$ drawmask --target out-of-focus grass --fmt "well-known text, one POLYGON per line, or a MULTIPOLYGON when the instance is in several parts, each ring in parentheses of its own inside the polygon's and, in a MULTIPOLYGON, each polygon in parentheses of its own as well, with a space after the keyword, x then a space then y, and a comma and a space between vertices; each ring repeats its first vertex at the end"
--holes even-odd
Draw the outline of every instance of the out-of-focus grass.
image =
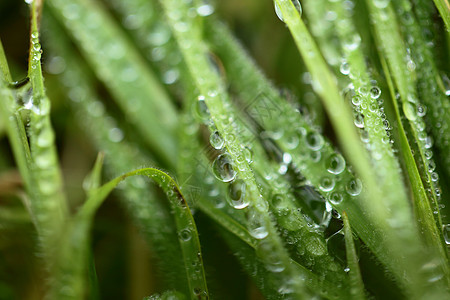
POLYGON ((56 0, 19 2, 8 0, 0 2, 0 110, 0 299, 59 299, 148 297, 152 299, 309 299, 316 297, 331 299, 398 298, 443 299, 449 296, 448 246, 450 242, 449 207, 449 96, 448 1, 400 0, 334 1, 322 0, 231 1, 113 0, 56 0), (159 189, 140 177, 126 178, 132 175, 146 175, 158 182, 159 189), (142 234, 126 236, 131 223, 142 234), (138 249, 137 238, 145 241, 151 249, 138 249), (28 75, 30 82, 18 82, 28 75))

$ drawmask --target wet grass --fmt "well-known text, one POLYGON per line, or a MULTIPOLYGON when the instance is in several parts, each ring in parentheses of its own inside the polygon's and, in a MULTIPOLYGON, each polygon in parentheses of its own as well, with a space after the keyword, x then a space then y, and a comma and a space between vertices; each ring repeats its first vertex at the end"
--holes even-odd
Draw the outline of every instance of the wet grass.
POLYGON ((2 261, 0 265, 0 299, 29 298, 68 299, 131 298, 148 296, 152 299, 313 299, 363 299, 367 298, 444 299, 449 297, 450 277, 448 250, 450 239, 448 182, 450 174, 449 141, 448 14, 447 1, 398 0, 335 1, 321 0, 277 0, 271 5, 254 1, 234 2, 119 0, 102 1, 72 0, 34 1, 28 5, 30 24, 28 67, 21 68, 11 53, 0 48, 0 130, 2 141, 0 168, 0 224, 2 261), (27 80, 12 79, 10 68, 15 75, 27 71, 27 80), (3 275, 16 268, 28 277, 3 275), (120 233, 135 226, 141 235, 120 233), (13 254, 23 242, 29 250, 13 254), (243 37, 249 53, 234 36, 243 37), (143 239, 150 247, 135 246, 143 239), (119 199, 121 209, 109 203, 119 199), (234 31, 226 24, 237 24, 234 31))

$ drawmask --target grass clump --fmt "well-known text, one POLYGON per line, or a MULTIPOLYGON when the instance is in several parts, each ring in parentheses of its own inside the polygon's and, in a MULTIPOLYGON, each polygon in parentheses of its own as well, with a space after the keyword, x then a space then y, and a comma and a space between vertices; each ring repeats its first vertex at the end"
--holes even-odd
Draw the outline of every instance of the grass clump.
POLYGON ((65 299, 104 298, 187 299, 382 299, 447 299, 450 292, 450 268, 447 249, 450 243, 449 200, 449 116, 448 39, 449 9, 447 1, 398 0, 345 1, 341 0, 276 0, 270 4, 253 1, 236 2, 119 0, 101 1, 77 0, 36 0, 16 6, 28 9, 30 18, 28 66, 21 66, 8 36, 0 46, 0 132, 2 136, 0 167, 0 250, 5 258, 0 265, 0 299, 31 298, 65 299), (12 268, 20 271, 12 276, 4 276, 12 268), (27 245, 16 256, 14 252, 22 244, 27 245), (106 198, 121 200, 118 207, 106 198), (128 234, 137 228, 141 235, 128 234), (239 36, 250 52, 235 38, 239 36), (25 267, 20 260, 32 262, 25 267))

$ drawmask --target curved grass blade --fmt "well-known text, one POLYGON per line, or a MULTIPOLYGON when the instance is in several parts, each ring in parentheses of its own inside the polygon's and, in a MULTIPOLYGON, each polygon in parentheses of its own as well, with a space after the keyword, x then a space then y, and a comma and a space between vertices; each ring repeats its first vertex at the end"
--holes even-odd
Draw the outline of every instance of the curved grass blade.
POLYGON ((54 14, 72 35, 80 49, 98 77, 110 91, 125 114, 136 127, 148 145, 167 166, 173 168, 175 164, 176 151, 175 134, 177 123, 176 111, 167 94, 147 67, 145 62, 115 22, 97 2, 82 0, 77 0, 69 2, 62 0, 47 0, 54 14))
MULTIPOLYGON (((374 20, 374 25, 375 37, 379 42, 381 54, 385 57, 389 70, 385 68, 385 73, 392 74, 392 78, 395 85, 399 92, 404 114, 408 121, 414 139, 418 146, 417 148, 416 163, 410 159, 408 169, 411 181, 416 189, 414 203, 420 224, 427 232, 424 236, 427 243, 433 254, 437 256, 438 264, 436 267, 442 269, 447 285, 450 281, 450 272, 447 255, 448 255, 441 235, 435 224, 431 206, 433 204, 437 205, 434 191, 431 192, 431 198, 429 201, 423 186, 420 182, 421 181, 417 165, 423 166, 427 170, 422 172, 426 179, 424 182, 431 182, 436 181, 431 178, 431 172, 429 172, 425 157, 426 141, 419 138, 420 129, 421 117, 418 108, 421 104, 417 97, 416 85, 410 70, 408 70, 404 62, 407 53, 398 23, 392 6, 388 6, 384 8, 379 8, 371 2, 367 2, 374 20)), ((410 142, 410 146, 407 147, 405 138, 403 136, 402 141, 402 146, 406 148, 404 151, 406 156, 410 156, 410 149, 415 145, 410 142)), ((399 122, 399 126, 401 126, 399 106, 398 99, 394 95, 393 100, 399 122)))
MULTIPOLYGON (((52 53, 65 62, 66 68, 58 78, 61 86, 65 87, 72 108, 80 125, 98 151, 104 152, 107 158, 114 158, 105 160, 105 170, 112 175, 123 173, 132 168, 138 168, 148 163, 150 158, 142 153, 136 143, 132 147, 127 141, 127 135, 120 143, 115 139, 111 139, 111 133, 117 131, 118 126, 114 119, 104 111, 103 106, 94 89, 94 84, 89 72, 84 63, 73 50, 68 40, 55 20, 49 14, 44 17, 44 24, 49 32, 46 41, 52 53)), ((155 199, 155 192, 152 187, 147 186, 143 178, 135 177, 122 183, 122 187, 119 191, 123 200, 122 202, 148 243, 150 243, 159 261, 158 268, 163 276, 165 288, 169 289, 188 290, 182 258, 179 254, 181 250, 179 246, 176 230, 173 219, 165 206, 159 201, 142 201, 142 199, 155 199)))
MULTIPOLYGON (((272 260, 271 264, 277 265, 276 270, 280 273, 280 277, 285 277, 291 285, 300 300, 309 294, 301 280, 297 280, 297 271, 290 266, 288 254, 281 241, 274 226, 272 218, 268 212, 268 203, 262 198, 254 176, 244 154, 241 141, 241 137, 231 124, 235 118, 229 109, 231 105, 220 77, 215 71, 208 60, 208 48, 202 38, 201 17, 189 14, 190 5, 171 0, 161 2, 169 24, 177 41, 193 80, 201 96, 199 100, 205 103, 209 111, 212 122, 224 140, 224 146, 235 168, 236 175, 239 179, 232 185, 232 189, 241 190, 245 185, 245 194, 248 208, 249 216, 255 216, 255 220, 248 222, 250 232, 257 228, 265 233, 258 245, 261 253, 270 253, 272 260)), ((261 259, 265 259, 269 256, 262 255, 261 259)))
POLYGON ((353 237, 353 235, 348 218, 345 212, 341 215, 344 223, 344 231, 346 250, 347 261, 349 270, 350 286, 350 293, 353 299, 357 299, 361 300, 366 299, 364 289, 364 284, 362 279, 358 262, 358 258, 356 252, 353 237))
POLYGON ((434 2, 446 26, 447 30, 447 32, 450 32, 450 2, 447 0, 434 0, 434 2))
POLYGON ((396 206, 405 207, 404 199, 398 199, 391 196, 391 190, 378 187, 371 173, 371 166, 368 159, 363 150, 350 123, 351 118, 347 110, 337 101, 342 98, 339 93, 333 76, 324 62, 318 49, 291 1, 276 0, 278 5, 298 47, 317 86, 316 90, 321 95, 344 151, 349 157, 356 171, 360 175, 367 190, 363 199, 365 205, 370 211, 369 218, 375 227, 382 232, 384 239, 377 242, 385 241, 385 245, 380 247, 380 245, 375 246, 374 251, 380 258, 389 267, 406 289, 414 294, 419 295, 425 291, 422 278, 416 271, 424 265, 424 259, 421 254, 421 247, 407 248, 408 254, 405 253, 404 244, 415 243, 418 239, 418 233, 409 211, 390 209, 387 208, 396 206), (406 280, 405 273, 412 278, 406 280), (386 252, 387 248, 391 249, 388 256, 386 252), (411 260, 416 263, 414 268, 411 264, 411 260))
POLYGON ((168 175, 160 170, 152 168, 145 168, 123 174, 91 192, 90 196, 67 227, 64 237, 65 241, 60 252, 56 274, 61 276, 61 280, 54 285, 50 293, 50 299, 79 299, 83 297, 84 289, 83 279, 86 268, 90 229, 95 213, 105 199, 120 182, 131 176, 141 175, 146 176, 156 182, 166 194, 173 210, 179 237, 178 238, 182 251, 187 279, 190 287, 189 293, 190 299, 209 299, 198 236, 194 220, 185 200, 174 180, 168 175), (78 263, 74 265, 71 261, 75 258, 78 263), (70 287, 71 291, 69 292, 63 287, 70 287))
MULTIPOLYGON (((19 169, 23 177, 29 196, 29 200, 26 204, 30 210, 41 242, 40 246, 46 260, 50 258, 60 230, 67 216, 67 208, 62 188, 62 181, 57 158, 54 140, 54 133, 50 123, 49 111, 50 103, 45 94, 40 62, 41 51, 39 41, 38 24, 40 1, 35 1, 31 7, 31 25, 30 50, 29 75, 33 89, 30 105, 30 149, 28 143, 24 127, 19 112, 20 107, 16 104, 12 92, 2 88, 3 95, 1 111, 7 121, 8 133, 19 169)), ((0 52, 2 72, 7 72, 1 80, 2 87, 6 80, 11 81, 10 76, 7 71, 7 65, 4 57, 3 48, 0 52)), ((50 266, 50 261, 46 261, 50 266)))

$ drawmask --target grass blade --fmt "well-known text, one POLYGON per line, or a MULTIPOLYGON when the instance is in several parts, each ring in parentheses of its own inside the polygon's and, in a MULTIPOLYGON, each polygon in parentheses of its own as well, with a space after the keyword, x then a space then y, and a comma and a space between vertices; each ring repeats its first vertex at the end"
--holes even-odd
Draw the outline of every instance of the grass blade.
POLYGON ((185 265, 185 269, 190 288, 189 293, 191 299, 207 299, 208 295, 198 235, 194 220, 191 214, 186 202, 177 185, 173 179, 165 173, 157 169, 151 168, 146 168, 129 172, 112 180, 100 187, 92 191, 91 195, 84 204, 71 222, 64 237, 67 241, 62 243, 63 247, 60 253, 59 260, 58 269, 61 281, 54 285, 50 293, 50 299, 79 299, 83 297, 85 288, 83 283, 84 273, 86 272, 89 240, 89 232, 95 213, 102 203, 117 185, 122 181, 131 176, 142 175, 154 180, 165 192, 174 211, 174 216, 178 231, 180 244, 185 265), (76 258, 80 264, 72 264, 71 259, 76 258), (70 292, 62 287, 71 287, 70 292))
POLYGON ((176 112, 171 101, 154 76, 146 66, 145 62, 114 21, 99 4, 91 1, 81 0, 69 2, 58 0, 49 0, 48 2, 55 16, 65 25, 67 30, 71 33, 84 56, 93 68, 99 78, 111 92, 117 102, 125 114, 136 127, 149 147, 154 150, 156 155, 163 160, 166 166, 173 167, 175 163, 176 151, 176 144, 173 138, 177 122, 176 112), (70 11, 71 15, 67 18, 64 14, 70 11), (98 58, 101 52, 101 59, 98 58))
POLYGON ((356 252, 353 237, 353 235, 348 218, 345 212, 341 215, 344 223, 344 232, 346 249, 347 261, 349 270, 350 284, 350 292, 352 296, 352 299, 366 299, 364 289, 364 284, 362 279, 358 262, 358 258, 356 252))

